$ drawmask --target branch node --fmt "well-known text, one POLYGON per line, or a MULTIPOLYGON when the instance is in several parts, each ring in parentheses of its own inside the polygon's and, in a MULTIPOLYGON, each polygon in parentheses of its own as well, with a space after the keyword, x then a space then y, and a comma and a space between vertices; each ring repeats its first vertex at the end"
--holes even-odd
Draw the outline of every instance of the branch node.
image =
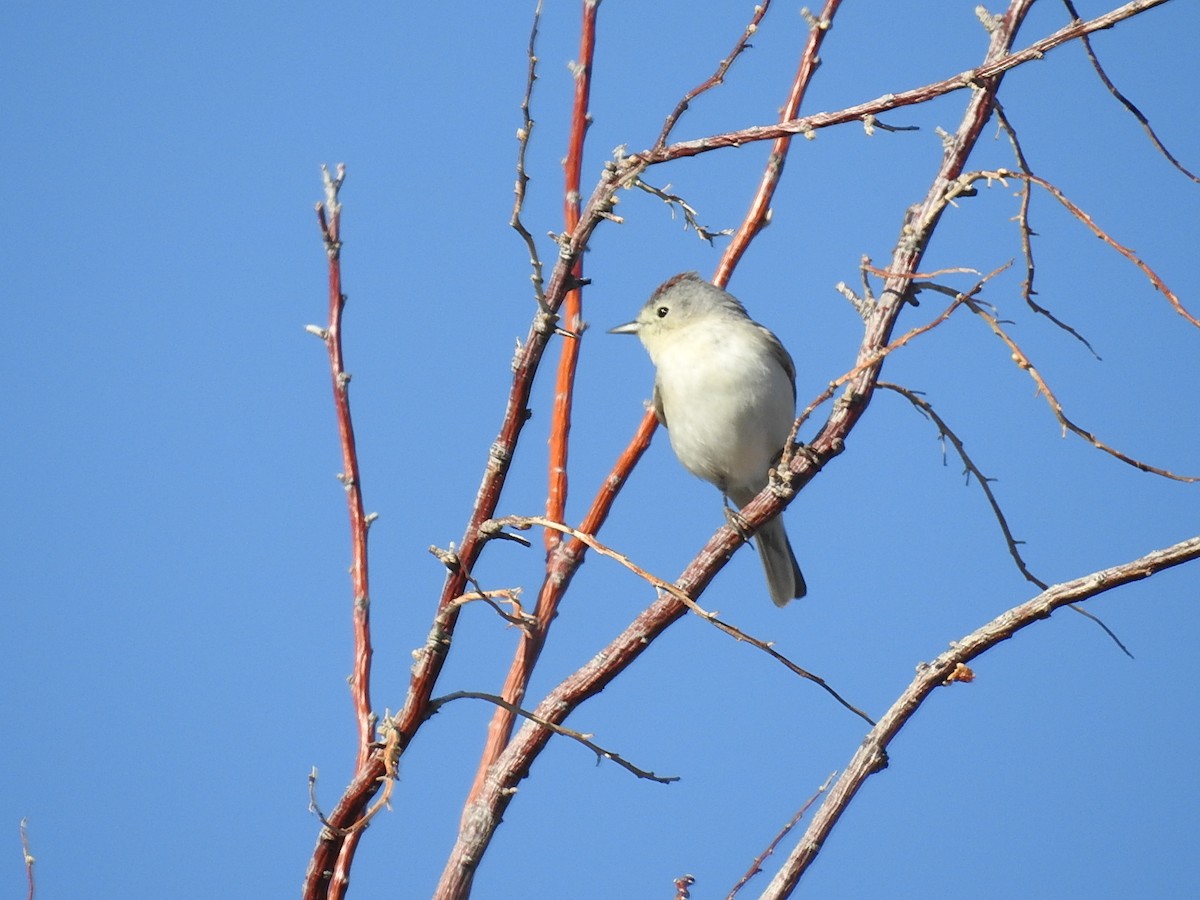
POLYGON ((458 572, 461 568, 461 561, 452 543, 449 550, 444 550, 434 545, 430 545, 428 551, 444 565, 451 572, 458 572))

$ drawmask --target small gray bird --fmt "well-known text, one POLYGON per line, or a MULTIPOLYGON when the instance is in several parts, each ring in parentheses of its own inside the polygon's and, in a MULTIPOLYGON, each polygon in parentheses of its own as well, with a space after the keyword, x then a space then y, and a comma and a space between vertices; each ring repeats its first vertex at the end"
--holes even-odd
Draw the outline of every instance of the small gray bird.
MULTIPOLYGON (((790 356, 774 333, 751 319, 740 302, 728 292, 704 280, 694 271, 674 276, 658 287, 633 321, 609 330, 615 334, 637 334, 657 369, 652 403, 660 422, 667 427, 672 448, 682 464, 694 474, 716 486, 741 509, 753 499, 768 483, 768 472, 786 444, 795 416, 795 368, 790 356)), ((791 548, 781 516, 764 524, 755 536, 773 602, 779 607, 806 594, 806 585, 791 548)))

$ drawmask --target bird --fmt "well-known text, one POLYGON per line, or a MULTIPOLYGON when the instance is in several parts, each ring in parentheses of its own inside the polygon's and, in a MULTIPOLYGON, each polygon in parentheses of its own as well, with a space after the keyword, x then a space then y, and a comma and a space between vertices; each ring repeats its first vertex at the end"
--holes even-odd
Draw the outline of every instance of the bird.
MULTIPOLYGON (((740 510, 768 484, 769 468, 777 461, 790 435, 795 416, 795 368, 793 360, 777 336, 750 317, 742 303, 729 292, 701 278, 696 272, 685 272, 669 278, 654 291, 634 320, 609 330, 613 334, 637 334, 656 369, 652 407, 667 432, 675 454, 686 470, 716 486, 740 510)), ((780 515, 760 526, 755 538, 772 600, 779 607, 806 594, 807 588, 780 515)))

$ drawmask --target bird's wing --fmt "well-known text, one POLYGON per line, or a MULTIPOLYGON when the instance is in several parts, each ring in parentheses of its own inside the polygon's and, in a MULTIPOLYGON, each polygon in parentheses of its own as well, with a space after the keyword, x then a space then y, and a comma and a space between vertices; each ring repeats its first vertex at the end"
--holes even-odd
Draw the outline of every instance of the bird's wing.
POLYGON ((790 355, 776 335, 764 326, 755 323, 768 340, 773 354, 787 374, 793 390, 793 401, 795 401, 795 387, 796 373, 794 363, 790 355))
POLYGON ((652 396, 651 405, 659 422, 664 428, 668 426, 665 412, 657 379, 656 379, 652 396))

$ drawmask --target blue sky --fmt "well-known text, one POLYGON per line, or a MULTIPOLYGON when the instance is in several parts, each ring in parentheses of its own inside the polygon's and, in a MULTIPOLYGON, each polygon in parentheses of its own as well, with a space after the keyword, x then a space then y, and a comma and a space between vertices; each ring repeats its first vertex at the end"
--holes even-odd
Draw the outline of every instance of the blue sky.
MULTIPOLYGON (((4 469, 0 654, 6 738, 0 744, 0 885, 22 889, 17 822, 28 816, 42 897, 277 897, 297 892, 319 825, 306 810, 309 768, 331 807, 353 765, 347 530, 325 352, 303 326, 324 321, 325 261, 312 211, 322 163, 344 162, 346 345, 371 532, 377 709, 402 704, 412 650, 423 642, 443 573, 426 548, 459 540, 502 412, 513 346, 533 315, 525 250, 508 226, 531 4, 268 4, 10 4, 2 10, 5 227, 4 469)), ((815 897, 922 896, 966 883, 972 896, 1182 896, 1200 880, 1198 779, 1174 758, 1193 743, 1198 568, 1170 571, 1089 603, 1134 651, 1130 661, 1083 617, 1060 612, 979 660, 976 683, 937 692, 892 747, 890 767, 851 805, 804 884, 815 897)), ((474 896, 668 897, 674 876, 695 874, 694 897, 723 896, 787 818, 862 740, 862 723, 763 656, 691 618, 676 625, 617 682, 567 722, 641 766, 683 778, 669 787, 642 782, 556 738, 523 784, 480 871, 474 896)), ((917 664, 1029 595, 980 493, 905 400, 880 394, 848 446, 786 513, 811 596, 780 612, 767 599, 753 552, 740 553, 702 600, 879 715, 909 681, 917 664)), ((1196 419, 1200 337, 1145 280, 1043 194, 1034 196, 1038 300, 1087 336, 1103 360, 1023 307, 1014 186, 995 185, 946 214, 923 268, 1017 264, 984 291, 1076 421, 1126 453, 1181 473, 1200 474, 1196 419)), ((1198 489, 1138 472, 1069 437, 982 322, 960 315, 888 360, 884 377, 925 393, 990 477, 1031 567, 1045 581, 1066 580, 1199 533, 1198 489)), ((833 284, 856 281, 860 256, 885 263, 907 205, 923 197, 942 150, 934 128, 955 128, 965 94, 885 117, 921 130, 869 137, 849 126, 796 143, 767 228, 729 286, 796 357, 801 404, 852 365, 862 326, 833 284)), ((1171 168, 1098 81, 1077 45, 1009 74, 1000 94, 1033 166, 1156 269, 1192 309, 1200 189, 1171 168)), ((603 225, 591 245, 568 511, 577 520, 640 417, 653 372, 638 342, 602 333, 630 318, 656 283, 683 269, 711 275, 719 257, 648 195, 622 195, 623 226, 603 225)), ((601 11, 585 192, 614 146, 647 147, 675 102, 729 50, 752 6, 606 2, 601 11)), ((491 707, 459 700, 428 723, 403 761, 392 812, 378 816, 359 850, 351 896, 428 896, 450 846, 491 707)), ((987 38, 968 4, 846 3, 829 38, 805 111, 829 110, 946 77, 979 61, 987 38)), ((1186 166, 1200 168, 1195 4, 1171 3, 1094 38, 1104 64, 1186 166)), ((718 494, 679 467, 660 433, 600 537, 660 576, 673 578, 723 521, 718 494)), ((771 121, 786 94, 806 27, 794 7, 777 5, 725 86, 694 104, 676 132, 683 139, 771 121)), ((536 236, 561 228, 560 187, 579 4, 546 4, 525 221, 536 236)), ((613 564, 593 556, 576 579, 530 691, 536 697, 578 668, 653 598, 650 589, 613 564)), ((735 227, 762 170, 763 146, 670 164, 647 178, 685 195, 712 228, 735 227)), ((439 692, 497 689, 516 639, 484 608, 466 610, 439 692)), ((542 511, 551 368, 544 368, 500 513, 542 511)), ((476 572, 489 587, 537 586, 541 552, 492 546, 476 572)), ((1028 18, 1017 47, 1058 29, 1067 14, 1047 1, 1028 18)), ((1012 166, 1008 143, 989 128, 970 167, 1012 166)), ((941 306, 934 296, 900 320, 901 330, 927 321, 941 306)), ((1080 1, 1084 18, 1110 6, 1080 1)))

